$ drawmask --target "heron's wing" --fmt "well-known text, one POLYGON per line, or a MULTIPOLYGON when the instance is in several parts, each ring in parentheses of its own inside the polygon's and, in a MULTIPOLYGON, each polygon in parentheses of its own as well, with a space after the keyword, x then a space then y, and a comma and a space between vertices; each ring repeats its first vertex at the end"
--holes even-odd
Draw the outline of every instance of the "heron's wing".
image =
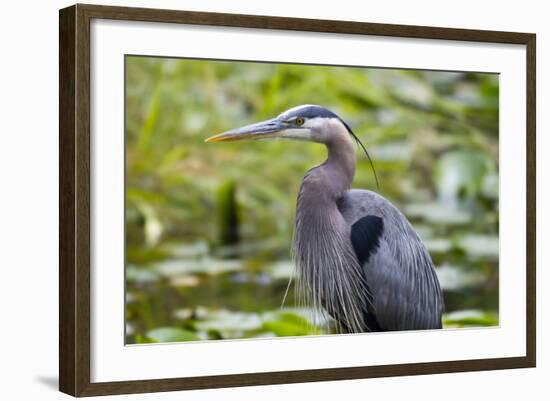
POLYGON ((374 199, 368 191, 356 191, 347 201, 347 207, 353 207, 356 213, 351 229, 351 239, 354 250, 363 268, 367 285, 371 295, 373 309, 369 311, 372 316, 366 316, 367 320, 374 317, 381 330, 403 330, 440 328, 443 303, 439 283, 429 254, 417 234, 404 216, 388 201, 378 195, 374 199), (362 217, 357 218, 357 210, 365 210, 362 217))

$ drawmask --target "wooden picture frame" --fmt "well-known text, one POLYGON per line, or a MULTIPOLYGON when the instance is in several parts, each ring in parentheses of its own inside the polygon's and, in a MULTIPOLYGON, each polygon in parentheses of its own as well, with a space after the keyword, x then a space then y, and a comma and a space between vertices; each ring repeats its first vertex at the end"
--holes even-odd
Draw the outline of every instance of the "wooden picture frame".
POLYGON ((242 386, 366 378, 533 367, 536 360, 535 210, 535 122, 536 118, 535 93, 535 58, 536 38, 534 34, 354 22, 150 9, 86 5, 79 4, 60 10, 59 21, 60 32, 59 41, 60 54, 59 87, 60 158, 59 219, 60 228, 59 353, 59 387, 62 392, 75 396, 86 396, 242 386), (94 19, 101 19, 248 28, 399 37, 408 38, 517 44, 526 46, 527 105, 526 132, 527 157, 526 228, 526 356, 357 367, 352 367, 207 376, 108 382, 91 382, 90 281, 90 214, 91 210, 90 189, 91 164, 90 159, 90 23, 94 19))

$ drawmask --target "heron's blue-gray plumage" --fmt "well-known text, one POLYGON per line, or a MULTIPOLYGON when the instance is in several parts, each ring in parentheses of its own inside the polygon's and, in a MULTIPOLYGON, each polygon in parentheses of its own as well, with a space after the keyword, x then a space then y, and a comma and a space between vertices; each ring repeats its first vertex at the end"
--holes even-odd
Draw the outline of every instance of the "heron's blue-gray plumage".
POLYGON ((431 329, 441 328, 443 305, 441 290, 430 256, 418 235, 403 214, 385 198, 371 191, 350 189, 355 172, 355 153, 354 140, 362 145, 349 126, 333 112, 317 105, 303 105, 286 111, 275 118, 226 132, 207 139, 212 142, 252 139, 283 138, 321 143, 327 147, 328 156, 325 162, 309 170, 304 177, 298 194, 293 249, 297 272, 298 293, 317 310, 326 312, 335 319, 341 328, 349 332, 358 332, 390 330, 431 329))
MULTIPOLYGON (((338 118, 325 118, 313 140, 324 143, 328 150, 328 159, 323 163, 313 168, 305 175, 298 195, 294 245, 294 251, 300 293, 305 292, 310 303, 317 309, 325 309, 347 332, 358 332, 388 330, 440 329, 443 306, 441 291, 430 256, 418 235, 403 214, 385 198, 373 192, 364 190, 350 190, 355 171, 355 151, 348 126, 338 118)), ((300 110, 291 110, 293 114, 300 115, 300 110)), ((307 112, 313 112, 308 105, 307 112)))
POLYGON ((320 165, 306 174, 298 197, 294 251, 298 273, 299 293, 309 293, 309 302, 317 309, 323 308, 338 321, 342 328, 350 332, 431 329, 441 328, 441 318, 443 307, 441 291, 430 256, 419 237, 403 214, 385 198, 373 192, 365 190, 347 190, 342 192, 338 199, 331 199, 326 192, 320 193, 314 189, 324 187, 322 179, 327 177, 320 165))
MULTIPOLYGON (((376 248, 363 265, 365 280, 371 293, 375 316, 380 328, 384 330, 434 329, 441 328, 441 315, 443 311, 442 295, 437 277, 429 254, 418 235, 403 214, 396 207, 383 197, 373 192, 365 190, 352 190, 344 193, 340 205, 340 211, 348 223, 353 225, 367 216, 377 216, 383 223, 383 228, 376 248)), ((370 247, 369 237, 365 236, 364 247, 370 247)), ((356 248, 361 246, 357 243, 356 248)))

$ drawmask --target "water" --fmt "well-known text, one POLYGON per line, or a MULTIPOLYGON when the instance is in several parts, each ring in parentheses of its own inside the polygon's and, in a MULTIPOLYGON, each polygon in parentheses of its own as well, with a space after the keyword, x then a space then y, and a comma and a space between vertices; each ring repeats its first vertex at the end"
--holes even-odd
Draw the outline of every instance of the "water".
MULTIPOLYGON (((290 285, 284 306, 282 302, 293 270, 292 260, 267 261, 249 256, 238 258, 219 258, 218 254, 233 253, 223 249, 214 256, 203 243, 175 247, 177 257, 161 260, 146 266, 128 265, 127 270, 127 343, 159 341, 177 341, 260 337, 284 335, 305 335, 334 332, 334 323, 296 305, 294 286, 290 285)), ((458 250, 442 241, 425 241, 430 248, 444 292, 446 311, 444 319, 445 327, 489 326, 498 324, 498 264, 486 243, 482 253, 477 247, 477 241, 466 252, 458 250)), ((248 246, 260 254, 256 246, 248 246)), ((468 243, 462 239, 458 243, 468 243)), ((493 237, 484 239, 490 242, 493 237)))

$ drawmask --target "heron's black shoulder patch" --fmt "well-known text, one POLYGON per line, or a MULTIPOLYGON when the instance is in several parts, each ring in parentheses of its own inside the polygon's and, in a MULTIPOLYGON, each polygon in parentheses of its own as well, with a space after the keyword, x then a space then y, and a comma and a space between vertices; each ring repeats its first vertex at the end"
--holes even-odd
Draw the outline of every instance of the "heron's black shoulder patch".
POLYGON ((361 265, 367 262, 372 253, 378 248, 381 235, 383 231, 383 221, 380 217, 372 215, 368 215, 363 217, 354 223, 351 228, 351 241, 356 254, 361 265))

